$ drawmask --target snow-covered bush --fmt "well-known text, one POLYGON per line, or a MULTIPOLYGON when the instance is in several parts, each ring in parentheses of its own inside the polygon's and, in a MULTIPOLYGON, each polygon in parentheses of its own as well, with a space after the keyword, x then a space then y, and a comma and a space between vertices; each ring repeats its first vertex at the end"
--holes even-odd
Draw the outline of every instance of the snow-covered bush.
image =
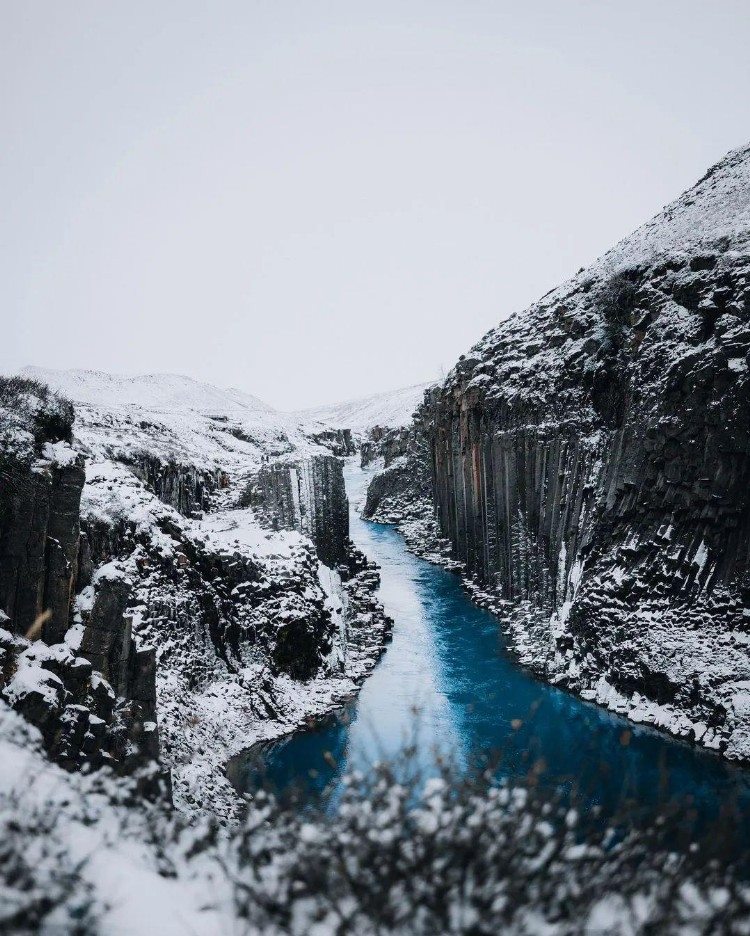
POLYGON ((5 933, 80 936, 97 933, 97 907, 93 887, 82 875, 82 864, 72 861, 69 844, 58 828, 59 805, 34 806, 28 797, 4 793, 0 797, 0 931, 5 933))
MULTIPOLYGON (((192 822, 162 802, 146 803, 137 796, 135 782, 103 772, 70 775, 51 767, 52 786, 28 784, 16 794, 0 796, 0 932, 18 934, 161 933, 160 923, 178 918, 186 933, 223 932, 253 936, 408 936, 527 934, 551 936, 648 936, 652 934, 750 934, 750 888, 745 877, 725 862, 708 858, 701 848, 678 848, 669 817, 642 831, 607 832, 595 818, 544 791, 533 768, 524 782, 502 783, 487 775, 460 780, 451 769, 423 784, 399 763, 349 777, 318 810, 282 802, 263 792, 249 799, 243 825, 228 829, 203 816, 192 822)), ((707 842, 719 836, 711 829, 707 842)))
POLYGON ((420 793, 398 781, 394 769, 380 765, 367 777, 356 775, 347 779, 340 800, 328 815, 286 807, 263 793, 250 804, 245 828, 232 839, 224 865, 234 884, 236 912, 251 933, 288 934, 461 934, 538 933, 553 934, 750 933, 750 888, 743 888, 727 870, 688 851, 679 855, 669 847, 668 822, 656 824, 650 832, 606 833, 594 822, 583 820, 575 810, 542 794, 532 782, 511 786, 483 777, 457 782, 448 775, 428 781, 420 793))
POLYGON ((39 381, 17 376, 0 376, 0 410, 4 415, 4 419, 10 417, 32 433, 36 444, 40 445, 44 442, 71 441, 74 413, 73 405, 65 399, 51 392, 47 386, 39 381))

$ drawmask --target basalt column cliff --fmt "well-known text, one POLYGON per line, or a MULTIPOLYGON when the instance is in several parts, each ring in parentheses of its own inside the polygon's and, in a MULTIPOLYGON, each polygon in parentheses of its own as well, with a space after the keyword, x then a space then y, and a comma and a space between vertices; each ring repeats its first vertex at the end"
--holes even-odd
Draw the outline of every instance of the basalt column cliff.
POLYGON ((524 661, 541 673, 611 707, 741 758, 750 757, 750 370, 750 147, 731 153, 688 192, 585 271, 487 335, 430 395, 416 422, 431 443, 435 505, 440 528, 468 572, 501 610, 524 661))

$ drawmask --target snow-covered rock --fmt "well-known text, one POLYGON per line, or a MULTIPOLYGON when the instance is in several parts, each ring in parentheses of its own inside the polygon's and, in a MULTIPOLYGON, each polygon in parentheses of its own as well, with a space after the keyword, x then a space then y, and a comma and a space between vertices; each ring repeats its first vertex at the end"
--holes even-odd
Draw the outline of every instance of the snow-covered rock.
MULTIPOLYGON (((292 730, 304 717, 325 712, 353 693, 382 650, 389 625, 380 608, 364 641, 357 623, 360 606, 373 590, 358 577, 362 560, 348 542, 348 508, 339 461, 329 453, 341 435, 312 421, 302 430, 299 420, 276 412, 240 391, 225 391, 169 374, 130 379, 86 371, 59 372, 28 368, 20 382, 27 414, 23 422, 4 421, 15 460, 24 452, 23 477, 63 493, 72 487, 58 482, 72 472, 79 485, 63 501, 67 532, 54 540, 66 560, 47 572, 50 530, 28 531, 15 507, 2 514, 3 543, 13 548, 0 564, 0 583, 9 578, 5 596, 29 593, 28 610, 5 599, 11 627, 22 635, 45 609, 52 582, 66 584, 34 655, 9 642, 4 697, 42 729, 49 752, 72 767, 101 754, 130 771, 136 756, 158 757, 170 773, 175 804, 189 810, 208 809, 229 818, 239 803, 224 774, 226 760, 259 739, 292 730), (65 439, 41 432, 42 416, 59 405, 40 380, 74 400, 76 418, 73 430, 71 404, 65 439), (38 575, 21 570, 15 557, 29 555, 29 535, 39 549, 38 575), (74 686, 79 659, 89 667, 79 692, 74 686), (41 652, 53 625, 56 648, 41 652)), ((28 517, 47 517, 35 498, 29 501, 28 517)))
POLYGON ((502 617, 523 660, 541 674, 612 708, 740 758, 749 758, 746 686, 750 672, 747 638, 750 604, 748 482, 750 471, 750 145, 729 154, 695 186, 593 264, 519 314, 511 315, 462 357, 418 414, 412 433, 425 442, 430 456, 414 459, 400 471, 409 485, 432 482, 439 526, 470 579, 502 617))

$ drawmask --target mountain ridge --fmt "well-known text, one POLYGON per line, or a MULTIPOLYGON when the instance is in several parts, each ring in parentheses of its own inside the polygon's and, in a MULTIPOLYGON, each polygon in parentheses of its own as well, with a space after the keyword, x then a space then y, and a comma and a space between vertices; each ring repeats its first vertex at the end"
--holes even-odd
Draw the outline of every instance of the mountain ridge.
POLYGON ((401 428, 409 423, 414 412, 423 399, 425 391, 436 385, 431 381, 342 401, 337 403, 295 411, 295 415, 304 419, 311 419, 325 423, 335 428, 350 429, 354 432, 366 432, 377 426, 381 428, 401 428))

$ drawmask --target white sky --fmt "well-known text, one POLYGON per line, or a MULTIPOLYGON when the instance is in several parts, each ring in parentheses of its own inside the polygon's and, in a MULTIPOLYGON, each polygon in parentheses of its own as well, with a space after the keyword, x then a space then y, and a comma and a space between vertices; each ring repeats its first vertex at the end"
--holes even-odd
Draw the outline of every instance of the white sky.
POLYGON ((283 409, 319 404, 433 379, 492 326, 589 262, 695 181, 713 161, 750 138, 750 3, 745 0, 582 0, 307 2, 0 0, 0 308, 9 325, 1 330, 0 371, 24 366, 84 367, 124 373, 175 372, 248 391, 283 409))

